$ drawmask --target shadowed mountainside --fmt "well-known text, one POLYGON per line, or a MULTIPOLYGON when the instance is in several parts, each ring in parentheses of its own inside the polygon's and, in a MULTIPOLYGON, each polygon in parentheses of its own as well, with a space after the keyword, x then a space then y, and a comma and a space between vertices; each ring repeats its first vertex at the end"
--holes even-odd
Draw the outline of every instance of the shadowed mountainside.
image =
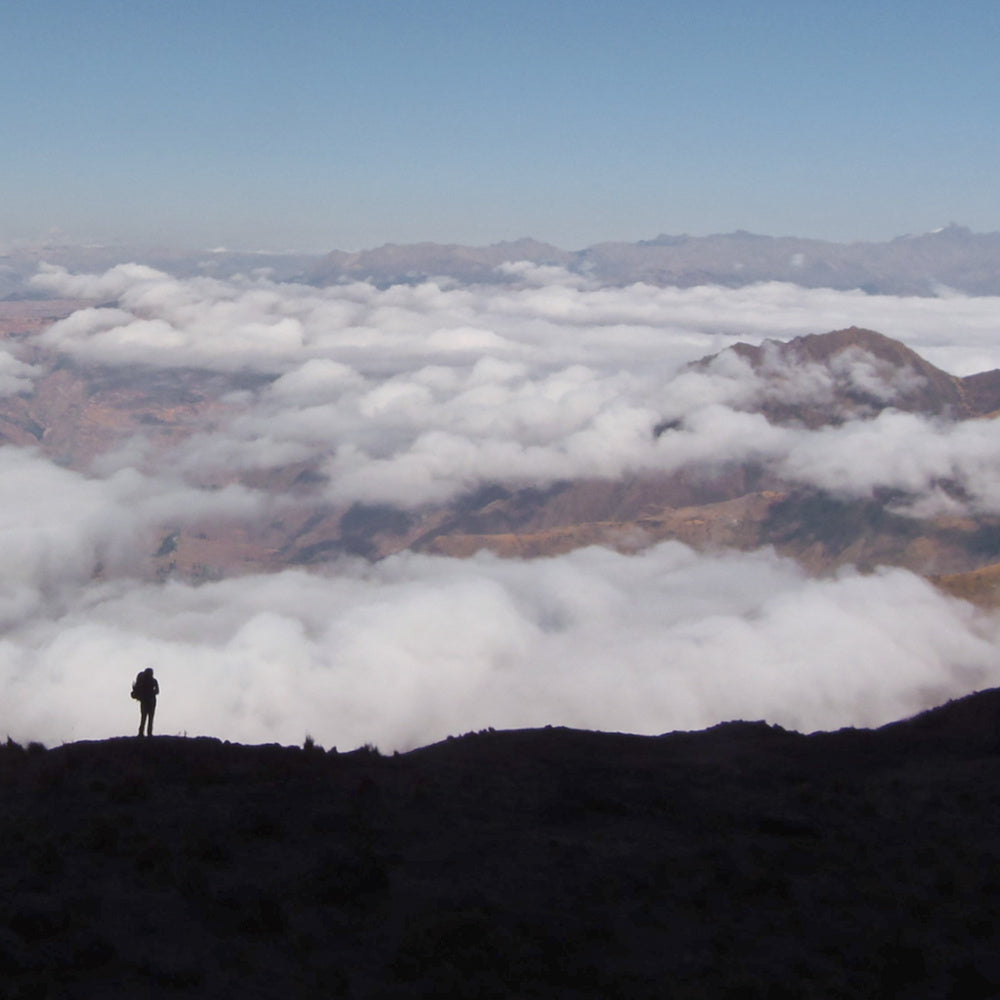
POLYGON ((119 739, 44 748, 0 747, 0 827, 4 846, 0 900, 0 996, 98 999, 123 996, 318 997, 480 996, 485 997, 989 997, 1000 991, 996 910, 1000 809, 1000 692, 991 689, 883 729, 801 735, 757 722, 732 722, 701 732, 648 737, 555 729, 474 733, 390 758, 366 748, 340 755, 317 747, 238 746, 206 738, 119 739))

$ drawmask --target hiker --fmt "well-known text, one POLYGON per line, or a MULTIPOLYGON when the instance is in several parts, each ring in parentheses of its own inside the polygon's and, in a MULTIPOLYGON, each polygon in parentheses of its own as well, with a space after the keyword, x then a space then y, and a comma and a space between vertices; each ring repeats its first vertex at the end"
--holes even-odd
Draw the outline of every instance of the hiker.
POLYGON ((153 674, 153 668, 147 668, 138 674, 132 687, 131 697, 139 701, 141 714, 138 735, 143 737, 145 728, 145 735, 151 737, 156 704, 156 698, 159 692, 159 685, 153 674))

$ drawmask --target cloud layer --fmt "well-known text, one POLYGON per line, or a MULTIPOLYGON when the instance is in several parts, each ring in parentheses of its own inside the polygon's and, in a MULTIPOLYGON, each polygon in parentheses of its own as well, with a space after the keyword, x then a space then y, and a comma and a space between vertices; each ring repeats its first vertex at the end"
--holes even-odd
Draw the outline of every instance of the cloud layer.
POLYGON ((900 569, 817 581, 770 553, 699 556, 677 543, 666 543, 634 557, 595 548, 548 560, 506 563, 483 554, 467 561, 402 554, 375 565, 344 564, 324 573, 286 572, 199 585, 113 582, 82 587, 58 614, 26 616, 0 642, 1 726, 15 737, 60 741, 127 733, 137 720, 126 690, 137 669, 152 664, 161 683, 158 731, 250 741, 301 742, 307 733, 324 744, 348 748, 370 741, 385 749, 405 749, 468 730, 553 724, 650 733, 703 727, 728 718, 760 718, 801 730, 880 724, 935 704, 954 694, 1000 682, 995 650, 1000 623, 938 593, 929 584, 900 569))
MULTIPOLYGON (((998 624, 900 569, 814 581, 769 552, 709 556, 669 543, 630 557, 594 548, 534 563, 399 555, 374 566, 352 563, 200 584, 138 582, 132 574, 134 556, 156 527, 211 515, 252 518, 291 500, 239 486, 214 488, 224 476, 309 460, 321 463, 326 499, 414 505, 446 499, 485 480, 543 482, 754 459, 793 479, 855 496, 889 485, 941 506, 940 481, 961 482, 972 511, 1000 512, 1000 445, 990 421, 951 425, 895 411, 819 431, 775 426, 747 407, 775 387, 732 356, 700 372, 682 371, 687 363, 728 346, 858 325, 893 335, 953 374, 1000 367, 997 300, 956 296, 906 299, 766 284, 738 289, 602 288, 560 271, 523 266, 517 286, 460 287, 434 283, 379 289, 362 282, 321 289, 252 279, 180 279, 135 264, 99 275, 74 275, 49 267, 35 281, 45 291, 106 303, 78 311, 37 337, 37 346, 86 364, 118 367, 140 379, 147 367, 251 374, 193 434, 151 460, 140 435, 80 472, 58 467, 35 450, 0 448, 1 547, 8 570, 0 594, 0 735, 54 741, 115 735, 138 724, 126 690, 137 669, 152 664, 161 680, 160 731, 299 743, 307 732, 326 745, 406 748, 470 728, 557 724, 647 732, 708 725, 730 717, 759 718, 801 729, 880 723, 998 680, 994 654, 998 624), (652 428, 676 418, 677 428, 656 437, 652 428)), ((784 397, 816 399, 841 381, 891 401, 912 374, 884 371, 868 357, 850 356, 836 369, 777 373, 784 397)), ((0 391, 25 392, 43 371, 12 354, 0 367, 0 391)))
POLYGON ((411 506, 443 501, 488 480, 543 483, 586 476, 608 477, 744 459, 768 462, 784 475, 861 497, 882 486, 932 494, 943 476, 964 486, 973 510, 997 512, 1000 454, 988 422, 956 430, 890 413, 860 430, 854 423, 820 434, 772 427, 745 409, 764 398, 814 402, 848 387, 888 403, 922 379, 917 371, 895 370, 858 350, 841 355, 828 370, 815 365, 782 371, 774 364, 757 373, 738 357, 727 356, 705 371, 681 371, 686 364, 741 340, 753 343, 858 324, 894 336, 954 374, 1000 367, 996 299, 967 297, 897 298, 771 283, 741 288, 602 288, 555 268, 521 267, 522 284, 512 287, 425 284, 379 289, 361 282, 324 289, 252 279, 177 279, 140 265, 121 265, 102 275, 74 275, 49 267, 34 280, 47 291, 113 301, 111 305, 81 310, 49 328, 40 343, 88 363, 257 372, 265 381, 258 389, 230 396, 230 417, 195 435, 168 458, 178 475, 192 477, 319 460, 328 480, 327 499, 411 506), (682 432, 655 437, 652 430, 664 419, 683 420, 682 432), (845 470, 843 459, 864 438, 866 460, 845 470))

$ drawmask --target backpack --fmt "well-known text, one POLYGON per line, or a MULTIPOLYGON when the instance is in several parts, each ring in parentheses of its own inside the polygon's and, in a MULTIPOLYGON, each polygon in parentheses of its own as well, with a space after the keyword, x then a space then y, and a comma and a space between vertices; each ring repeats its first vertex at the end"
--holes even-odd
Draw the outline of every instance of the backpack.
POLYGON ((146 675, 144 671, 140 671, 132 685, 131 697, 136 700, 142 700, 143 696, 148 696, 151 692, 150 678, 146 675))
POLYGON ((136 700, 142 700, 148 698, 155 698, 159 690, 157 681, 152 675, 146 671, 141 671, 137 676, 132 686, 131 697, 136 700))

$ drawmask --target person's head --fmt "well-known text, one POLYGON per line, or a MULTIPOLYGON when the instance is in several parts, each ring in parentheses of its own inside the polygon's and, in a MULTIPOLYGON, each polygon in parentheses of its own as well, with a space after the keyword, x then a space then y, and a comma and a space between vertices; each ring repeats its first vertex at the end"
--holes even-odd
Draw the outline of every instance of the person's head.
POLYGON ((144 674, 151 676, 153 675, 153 669, 152 667, 148 667, 144 670, 144 674))

